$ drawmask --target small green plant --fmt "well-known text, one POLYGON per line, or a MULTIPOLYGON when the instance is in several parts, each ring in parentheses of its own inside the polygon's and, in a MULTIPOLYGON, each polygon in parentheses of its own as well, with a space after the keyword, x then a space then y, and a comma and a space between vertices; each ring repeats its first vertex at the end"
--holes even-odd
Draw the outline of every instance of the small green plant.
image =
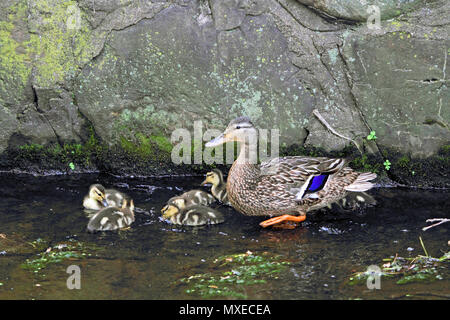
POLYGON ((369 135, 367 136, 367 140, 375 140, 377 139, 376 134, 376 132, 375 131, 371 131, 369 135))
POLYGON ((232 297, 240 299, 247 299, 246 287, 266 283, 272 279, 278 279, 279 274, 286 269, 290 262, 284 260, 279 256, 272 256, 265 253, 258 255, 248 251, 245 253, 228 255, 219 257, 213 261, 212 272, 197 274, 178 280, 189 287, 184 291, 189 294, 194 294, 205 298, 218 297, 232 297))
MULTIPOLYGON (((89 252, 100 249, 96 246, 90 244, 87 248, 83 243, 70 239, 69 241, 60 243, 48 248, 44 251, 38 254, 35 259, 28 259, 20 266, 24 269, 29 270, 34 273, 38 273, 50 265, 59 263, 68 260, 78 260, 93 255, 89 252)), ((31 244, 36 247, 45 245, 47 242, 41 239, 38 239, 29 244, 31 244)))
POLYGON ((49 251, 51 252, 46 252, 39 254, 39 258, 31 260, 27 259, 25 263, 22 264, 22 268, 27 269, 37 274, 41 269, 45 268, 50 264, 58 263, 64 260, 69 259, 78 259, 83 258, 83 254, 77 252, 71 251, 49 251))
POLYGON ((384 161, 383 165, 384 165, 386 170, 390 170, 391 164, 391 163, 388 159, 384 161))
MULTIPOLYGON (((443 280, 447 274, 446 272, 449 261, 449 251, 442 256, 443 257, 437 258, 421 255, 411 258, 405 258, 397 256, 383 259, 383 263, 380 269, 379 276, 392 279, 397 284, 401 285, 413 282, 426 281, 443 280)), ((364 283, 371 274, 368 270, 363 272, 357 272, 350 277, 348 284, 353 285, 364 283)))
POLYGON ((75 170, 75 166, 73 162, 71 162, 70 161, 69 166, 72 171, 75 170))

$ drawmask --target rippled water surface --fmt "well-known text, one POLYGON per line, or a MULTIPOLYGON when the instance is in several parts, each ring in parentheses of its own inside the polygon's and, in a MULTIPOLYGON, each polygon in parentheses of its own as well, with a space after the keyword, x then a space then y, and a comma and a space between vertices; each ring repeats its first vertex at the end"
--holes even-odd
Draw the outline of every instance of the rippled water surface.
POLYGON ((299 228, 292 230, 265 230, 258 225, 263 218, 243 216, 229 207, 218 207, 224 214, 226 221, 221 225, 193 228, 173 226, 160 219, 159 210, 169 198, 184 191, 199 187, 202 177, 127 179, 93 175, 54 177, 41 177, 2 175, 0 206, 0 299, 201 299, 203 295, 192 289, 192 285, 211 275, 227 279, 227 270, 235 274, 242 272, 216 262, 224 256, 251 255, 284 262, 283 267, 259 283, 235 283, 230 290, 239 293, 224 296, 214 295, 217 285, 211 284, 212 298, 284 299, 337 299, 444 298, 450 296, 448 270, 440 270, 440 279, 398 285, 392 280, 381 278, 381 290, 368 290, 365 284, 349 285, 349 280, 356 271, 365 271, 368 265, 383 265, 383 259, 394 256, 413 257, 424 253, 419 241, 420 235, 430 256, 441 257, 448 249, 450 223, 423 232, 421 228, 427 225, 425 219, 437 217, 449 217, 449 194, 443 191, 408 189, 380 188, 370 191, 379 204, 362 212, 338 213, 329 210, 312 215, 299 228), (87 220, 81 204, 90 184, 97 182, 132 195, 139 210, 131 230, 107 233, 90 234, 86 232, 87 220), (64 251, 64 247, 73 249, 80 254, 46 264, 39 271, 33 264, 50 247, 53 252, 64 251), (67 276, 66 267, 75 264, 81 269, 81 290, 68 290, 66 284, 67 276), (193 275, 202 275, 197 282, 182 282, 193 275))

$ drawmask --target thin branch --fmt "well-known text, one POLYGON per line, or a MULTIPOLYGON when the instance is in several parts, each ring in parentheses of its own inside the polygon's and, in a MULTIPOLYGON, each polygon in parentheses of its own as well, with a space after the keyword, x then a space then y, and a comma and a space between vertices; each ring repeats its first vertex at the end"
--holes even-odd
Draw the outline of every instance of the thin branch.
POLYGON ((450 222, 450 219, 444 218, 434 218, 432 219, 427 219, 426 222, 436 222, 436 221, 438 222, 434 224, 426 227, 422 228, 423 231, 425 231, 429 229, 444 223, 449 222, 450 222))

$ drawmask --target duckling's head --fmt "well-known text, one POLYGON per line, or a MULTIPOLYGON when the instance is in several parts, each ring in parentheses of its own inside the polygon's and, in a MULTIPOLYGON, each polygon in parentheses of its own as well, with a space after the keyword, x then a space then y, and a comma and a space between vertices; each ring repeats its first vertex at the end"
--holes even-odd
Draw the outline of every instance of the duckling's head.
POLYGON ((161 209, 162 216, 167 219, 168 219, 177 214, 183 209, 186 207, 186 201, 184 198, 180 197, 174 197, 170 199, 169 198, 168 204, 161 209))
POLYGON ((179 210, 178 207, 177 207, 173 205, 165 205, 167 206, 163 207, 161 211, 162 213, 163 218, 168 219, 169 219, 174 216, 180 212, 180 208, 179 210))
POLYGON ((214 169, 206 174, 206 179, 200 184, 203 185, 210 183, 214 186, 218 186, 219 184, 223 183, 223 176, 222 172, 218 169, 214 169))
POLYGON ((106 200, 106 193, 105 189, 102 185, 98 184, 94 184, 90 186, 89 193, 89 198, 101 202, 104 206, 108 206, 108 204, 106 200))
POLYGON ((206 147, 215 147, 219 145, 223 144, 227 142, 234 142, 234 141, 248 144, 251 143, 256 143, 258 135, 258 132, 251 121, 248 117, 243 116, 235 119, 231 121, 223 133, 219 136, 205 144, 206 147))

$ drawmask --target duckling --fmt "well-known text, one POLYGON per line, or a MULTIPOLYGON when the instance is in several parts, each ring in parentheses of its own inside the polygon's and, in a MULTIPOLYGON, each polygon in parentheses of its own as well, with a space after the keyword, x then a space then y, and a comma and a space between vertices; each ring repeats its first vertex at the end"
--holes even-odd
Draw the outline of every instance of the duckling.
POLYGON ((127 199, 123 199, 122 206, 121 208, 117 207, 110 207, 104 208, 97 212, 90 220, 88 224, 87 228, 89 232, 102 231, 108 231, 120 229, 125 228, 129 226, 135 221, 134 210, 134 204, 133 200, 130 201, 130 205, 131 206, 127 207, 128 202, 127 199))
POLYGON ((214 197, 218 200, 224 204, 229 205, 227 194, 226 186, 226 182, 224 180, 221 170, 217 169, 213 169, 213 170, 209 172, 206 175, 206 179, 200 184, 203 185, 210 183, 212 184, 211 192, 214 197))
POLYGON ((94 184, 90 186, 88 195, 85 196, 83 201, 83 205, 86 209, 93 210, 99 210, 103 208, 108 206, 108 204, 106 200, 106 190, 102 185, 98 184, 94 184))
POLYGON ((161 211, 163 218, 168 219, 173 223, 178 225, 193 226, 199 226, 209 224, 216 224, 224 222, 223 215, 218 211, 205 206, 197 205, 192 205, 187 207, 181 208, 173 204, 166 205, 161 211))
POLYGON ((122 201, 125 199, 129 201, 131 199, 127 195, 121 192, 114 189, 106 189, 100 184, 94 184, 90 186, 88 195, 84 198, 83 202, 83 206, 87 209, 92 210, 99 210, 106 207, 118 207, 122 206, 122 201))
POLYGON ((364 192, 348 192, 348 194, 343 198, 336 202, 334 203, 342 210, 346 211, 350 211, 358 209, 365 207, 369 207, 373 206, 377 204, 376 200, 370 195, 364 192))
POLYGON ((192 205, 202 205, 207 206, 214 202, 215 198, 210 194, 201 190, 191 190, 178 196, 173 197, 169 199, 168 204, 173 204, 177 205, 180 209, 192 205))

